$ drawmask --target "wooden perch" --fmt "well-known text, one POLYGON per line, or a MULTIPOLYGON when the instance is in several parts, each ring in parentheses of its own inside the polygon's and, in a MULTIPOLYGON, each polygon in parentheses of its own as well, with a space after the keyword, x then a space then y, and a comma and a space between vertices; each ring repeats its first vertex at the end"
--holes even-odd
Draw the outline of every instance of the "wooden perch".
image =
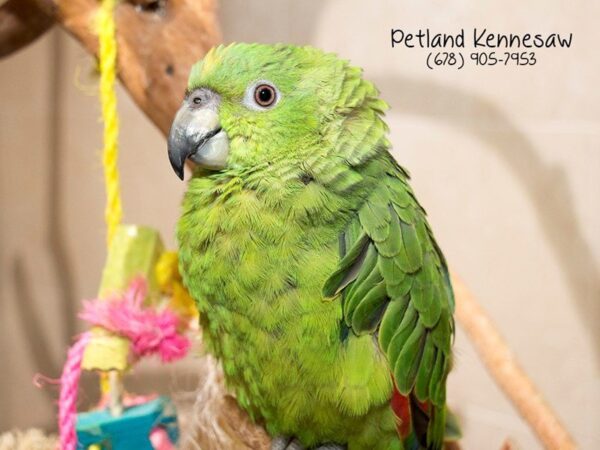
MULTIPOLYGON (((220 42, 221 38, 216 18, 215 0, 192 1, 188 0, 130 0, 121 2, 116 9, 119 77, 135 102, 165 135, 168 131, 173 117, 183 98, 190 69, 210 48, 220 42)), ((21 17, 30 13, 34 17, 51 17, 73 36, 93 55, 97 55, 98 37, 94 31, 99 2, 95 0, 11 0, 0 8, 0 14, 8 15, 7 6, 14 10, 17 3, 31 9, 26 11, 21 8, 18 14, 13 12, 14 16, 21 17)), ((0 34, 0 49, 4 45, 2 41, 6 34, 0 34)), ((38 25, 36 37, 43 32, 38 25)))
MULTIPOLYGON (((163 133, 167 133, 175 113, 182 101, 190 69, 209 49, 220 41, 220 33, 218 29, 214 1, 210 0, 200 1, 172 0, 166 2, 154 2, 156 8, 145 8, 139 4, 123 2, 116 8, 116 19, 118 46, 118 62, 120 78, 134 100, 163 133)), ((91 32, 98 4, 97 0, 60 0, 58 17, 67 29, 94 55, 97 51, 97 36, 91 32)))
POLYGON ((575 442, 557 416, 548 405, 539 391, 525 373, 488 316, 459 277, 453 274, 452 281, 456 298, 456 318, 468 335, 488 370, 498 385, 506 394, 546 448, 551 449, 569 450, 577 448, 575 442))
POLYGON ((34 0, 9 0, 0 7, 0 58, 7 56, 28 45, 52 27, 54 23, 53 17, 46 12, 40 9, 34 0))
MULTIPOLYGON (((208 49, 221 41, 216 19, 215 0, 123 0, 116 9, 119 75, 123 84, 137 104, 165 135, 184 94, 187 78, 191 65, 202 57, 208 49)), ((547 448, 552 449, 575 449, 574 441, 520 367, 488 317, 459 278, 454 275, 453 280, 456 293, 457 318, 474 344, 488 370, 547 448)), ((0 9, 0 57, 8 55, 32 41, 57 22, 80 42, 91 54, 96 55, 98 45, 94 22, 98 7, 98 0, 9 0, 0 9)), ((218 449, 224 448, 241 449, 268 448, 269 440, 262 428, 252 424, 224 389, 221 372, 213 358, 203 358, 201 373, 203 381, 197 396, 192 420, 194 433, 189 448, 218 449)))

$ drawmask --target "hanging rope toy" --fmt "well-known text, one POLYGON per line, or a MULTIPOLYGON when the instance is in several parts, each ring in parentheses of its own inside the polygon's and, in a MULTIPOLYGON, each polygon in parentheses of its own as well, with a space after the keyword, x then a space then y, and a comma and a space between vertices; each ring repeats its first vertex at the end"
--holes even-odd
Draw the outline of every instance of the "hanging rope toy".
POLYGON ((91 449, 134 450, 172 450, 178 438, 177 420, 174 406, 167 397, 154 395, 146 396, 125 395, 122 382, 124 374, 141 358, 156 355, 164 362, 174 361, 185 356, 191 344, 186 334, 196 315, 191 298, 183 286, 177 268, 177 255, 172 252, 165 252, 158 232, 150 228, 130 225, 121 225, 122 212, 118 165, 118 119, 115 88, 117 55, 114 15, 117 0, 102 0, 98 18, 99 44, 100 91, 104 129, 103 167, 106 190, 105 218, 107 231, 107 259, 103 272, 98 298, 84 303, 80 318, 91 324, 92 328, 79 336, 69 350, 60 380, 59 411, 58 418, 61 450, 91 449), (101 399, 96 410, 77 414, 77 398, 82 370, 93 370, 100 374, 101 399))
MULTIPOLYGON (((61 389, 59 401, 59 421, 61 448, 65 450, 77 449, 77 443, 85 449, 94 444, 109 444, 112 449, 157 449, 166 450, 174 447, 169 444, 177 440, 178 434, 174 409, 167 397, 131 397, 124 400, 123 404, 126 408, 123 414, 112 414, 106 400, 101 401, 97 411, 76 415, 78 387, 85 351, 94 338, 94 333, 90 331, 82 334, 69 351, 61 378, 61 389), (134 434, 130 430, 143 430, 134 434), (155 446, 156 442, 160 442, 160 447, 155 446)), ((135 361, 145 356, 158 355, 163 362, 172 362, 185 356, 190 346, 190 341, 182 332, 181 317, 169 309, 159 309, 143 305, 147 292, 147 282, 142 278, 135 278, 122 296, 86 301, 80 317, 90 323, 130 341, 130 349, 135 361)))

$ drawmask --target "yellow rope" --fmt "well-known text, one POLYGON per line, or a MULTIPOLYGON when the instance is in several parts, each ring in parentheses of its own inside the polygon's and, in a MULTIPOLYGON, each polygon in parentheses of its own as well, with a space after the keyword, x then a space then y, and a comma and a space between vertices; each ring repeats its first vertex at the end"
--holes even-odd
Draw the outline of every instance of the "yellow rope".
MULTIPOLYGON (((107 245, 110 249, 111 244, 122 219, 122 212, 118 165, 118 135, 119 123, 118 119, 115 84, 117 69, 117 47, 114 16, 115 8, 119 0, 102 0, 97 23, 99 35, 100 98, 102 107, 102 115, 104 126, 104 138, 103 161, 106 195, 105 218, 107 229, 107 245)), ((195 316, 196 312, 193 301, 185 289, 177 270, 177 258, 175 253, 168 253, 156 269, 162 288, 171 298, 169 306, 183 316, 189 318, 195 316)), ((109 381, 108 372, 102 372, 100 379, 100 388, 103 395, 109 395, 113 388, 109 381)))
MULTIPOLYGON (((119 126, 116 103, 116 93, 115 89, 117 45, 115 32, 114 11, 117 0, 102 0, 98 18, 99 40, 100 94, 104 127, 103 137, 104 145, 102 162, 103 163, 106 195, 105 218, 107 229, 107 246, 109 249, 121 220, 122 214, 118 165, 118 130, 119 126)), ((103 395, 109 395, 111 389, 108 380, 108 373, 101 373, 100 382, 101 391, 103 395)))
POLYGON ((118 131, 119 125, 116 104, 116 93, 115 89, 117 45, 115 31, 114 10, 118 0, 103 0, 99 12, 99 54, 100 76, 100 96, 102 107, 102 114, 104 126, 104 139, 103 160, 106 194, 105 219, 107 227, 107 243, 109 247, 122 218, 122 212, 120 191, 119 174, 117 163, 118 159, 118 131))

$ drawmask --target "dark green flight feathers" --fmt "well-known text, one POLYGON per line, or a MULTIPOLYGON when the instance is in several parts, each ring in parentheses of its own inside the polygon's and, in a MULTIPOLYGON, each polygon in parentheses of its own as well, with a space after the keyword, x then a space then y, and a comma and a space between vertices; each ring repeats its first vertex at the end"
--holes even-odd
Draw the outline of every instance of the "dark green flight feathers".
POLYGON ((443 439, 446 378, 450 368, 454 302, 447 266, 426 221, 425 212, 415 198, 407 182, 408 174, 397 165, 370 195, 355 219, 340 237, 340 249, 341 259, 336 271, 326 281, 323 292, 326 297, 341 295, 344 323, 356 335, 369 334, 377 336, 380 347, 387 357, 398 391, 405 396, 413 395, 421 402, 431 402, 434 411, 427 435, 429 441, 439 445, 443 439))

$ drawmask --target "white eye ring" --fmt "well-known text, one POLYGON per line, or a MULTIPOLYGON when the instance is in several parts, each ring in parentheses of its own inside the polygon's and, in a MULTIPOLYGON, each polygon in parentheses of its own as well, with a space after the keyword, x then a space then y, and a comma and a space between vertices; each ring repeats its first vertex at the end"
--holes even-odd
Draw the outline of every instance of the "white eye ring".
POLYGON ((281 98, 281 93, 273 83, 267 80, 259 80, 249 85, 244 95, 243 104, 249 109, 257 111, 265 111, 274 108, 278 103, 281 98), (266 102, 263 104, 259 103, 260 99, 257 89, 264 87, 266 91, 272 92, 274 99, 270 102, 266 102))

